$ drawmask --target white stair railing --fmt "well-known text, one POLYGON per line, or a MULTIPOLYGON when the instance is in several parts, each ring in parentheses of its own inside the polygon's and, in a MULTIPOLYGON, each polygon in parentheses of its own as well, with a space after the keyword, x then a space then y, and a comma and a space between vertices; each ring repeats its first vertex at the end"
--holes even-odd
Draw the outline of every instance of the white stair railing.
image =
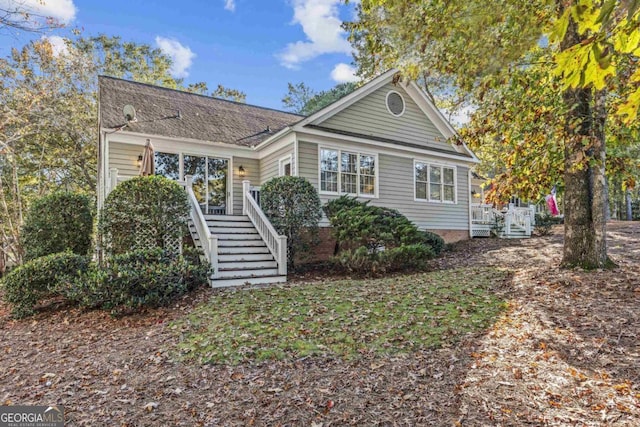
POLYGON ((248 216, 272 254, 278 265, 278 275, 287 275, 287 237, 283 235, 279 235, 262 210, 252 195, 251 185, 249 180, 243 180, 243 215, 248 216))
POLYGON ((530 236, 531 234, 531 224, 530 209, 526 208, 522 209, 517 208, 508 210, 505 220, 509 224, 505 227, 507 236, 512 233, 512 225, 519 227, 520 231, 524 231, 525 235, 530 236))
POLYGON ((202 246, 205 258, 209 261, 213 272, 212 278, 216 278, 218 274, 218 237, 212 234, 207 224, 199 204, 195 196, 193 189, 193 176, 187 174, 185 177, 186 184, 185 188, 188 196, 191 207, 191 219, 194 225, 202 246))

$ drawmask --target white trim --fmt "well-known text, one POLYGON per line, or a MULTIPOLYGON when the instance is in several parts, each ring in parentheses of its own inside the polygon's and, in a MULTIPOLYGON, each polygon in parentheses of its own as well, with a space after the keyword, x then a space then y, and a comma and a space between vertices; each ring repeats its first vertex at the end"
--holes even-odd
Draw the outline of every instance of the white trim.
POLYGON ((262 150, 262 148, 271 145, 271 144, 292 131, 292 129, 289 125, 268 138, 252 148, 253 150, 258 151, 262 150))
POLYGON ((286 147, 295 143, 295 133, 291 131, 288 135, 283 135, 282 139, 272 141, 272 143, 267 147, 257 152, 258 157, 257 158, 261 160, 274 153, 286 147))
POLYGON ((299 142, 297 136, 298 135, 294 133, 295 137, 294 150, 294 166, 293 172, 294 170, 294 175, 292 176, 299 176, 299 142))
POLYGON ((191 141, 172 140, 171 138, 143 138, 136 135, 126 134, 115 134, 110 136, 111 142, 143 147, 146 143, 146 139, 151 139, 154 145, 154 149, 158 151, 171 153, 188 152, 191 154, 208 155, 220 155, 224 157, 236 156, 245 158, 258 159, 259 154, 248 148, 226 144, 222 144, 210 143, 212 144, 195 143, 191 141))
POLYGON ((234 178, 234 167, 233 156, 228 159, 227 183, 227 187, 226 214, 229 215, 234 215, 234 200, 233 196, 234 178))
POLYGON ((417 155, 441 158, 454 164, 470 167, 470 164, 479 163, 479 160, 465 159, 454 154, 450 154, 432 151, 427 146, 423 149, 414 147, 407 147, 396 144, 375 141, 364 138, 340 135, 314 129, 306 129, 302 132, 299 132, 298 138, 303 141, 311 143, 326 145, 335 144, 347 144, 351 142, 374 146, 377 153, 408 158, 415 158, 417 155), (411 154, 401 153, 404 151, 411 154))
POLYGON ((413 185, 413 194, 414 202, 423 203, 428 203, 456 205, 458 204, 458 191, 457 172, 457 168, 455 165, 443 164, 440 163, 422 159, 413 159, 413 169, 412 173, 413 185), (416 186, 416 178, 415 171, 417 163, 423 164, 427 166, 427 174, 426 193, 427 199, 422 199, 417 197, 416 186), (441 200, 432 200, 430 196, 430 191, 431 179, 430 177, 431 167, 436 167, 441 169, 441 180, 440 184, 441 188, 441 200), (448 201, 444 200, 444 168, 453 170, 454 201, 448 201))
POLYGON ((385 97, 385 105, 387 109, 387 110, 392 116, 396 117, 400 117, 405 113, 406 109, 406 102, 404 98, 400 92, 393 90, 389 90, 391 91, 388 91, 385 97), (389 107, 389 96, 392 94, 397 94, 400 98, 402 102, 402 111, 398 114, 394 114, 389 107))
POLYGON ((284 173, 284 168, 288 163, 290 167, 290 175, 288 176, 294 176, 293 173, 293 154, 289 154, 279 159, 278 164, 278 176, 285 176, 284 173))
POLYGON ((472 221, 472 202, 471 189, 472 185, 471 180, 472 176, 471 167, 468 171, 468 196, 469 200, 468 207, 468 212, 469 234, 469 238, 473 238, 472 221))
POLYGON ((379 157, 378 153, 359 150, 347 147, 341 147, 329 145, 320 145, 319 143, 317 147, 318 155, 317 171, 318 175, 318 193, 321 195, 326 195, 337 196, 346 195, 369 199, 379 199, 379 182, 380 170, 379 157), (328 150, 333 150, 338 152, 337 188, 337 192, 322 190, 322 183, 321 176, 322 172, 321 165, 321 152, 323 149, 328 150), (357 154, 358 158, 357 168, 358 168, 356 183, 357 193, 343 193, 341 190, 341 177, 342 173, 340 165, 341 165, 341 155, 343 151, 353 154, 357 154), (360 160, 360 156, 372 156, 375 160, 374 194, 360 194, 360 175, 359 170, 360 160))
POLYGON ((165 136, 157 134, 151 134, 135 132, 129 132, 125 130, 116 132, 113 132, 113 129, 105 128, 101 129, 101 130, 108 133, 112 138, 117 139, 118 136, 125 136, 130 137, 136 142, 130 142, 133 144, 138 144, 141 140, 143 146, 146 142, 146 139, 150 138, 154 140, 154 142, 159 141, 169 142, 174 144, 177 142, 185 142, 210 147, 212 146, 225 148, 250 153, 256 151, 251 147, 247 147, 239 145, 213 141, 208 141, 190 138, 165 136))

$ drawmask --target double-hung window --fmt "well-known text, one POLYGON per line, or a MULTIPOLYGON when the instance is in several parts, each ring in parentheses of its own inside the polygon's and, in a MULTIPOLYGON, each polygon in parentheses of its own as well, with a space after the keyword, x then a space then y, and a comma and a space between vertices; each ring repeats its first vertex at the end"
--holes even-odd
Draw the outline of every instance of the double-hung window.
POLYGON ((414 173, 415 195, 416 200, 422 200, 434 202, 455 203, 456 199, 455 168, 451 167, 430 164, 425 162, 414 161, 414 173))
POLYGON ((323 192, 341 194, 350 194, 371 197, 375 197, 376 193, 377 159, 375 155, 359 153, 352 151, 324 148, 320 148, 320 190, 323 192))

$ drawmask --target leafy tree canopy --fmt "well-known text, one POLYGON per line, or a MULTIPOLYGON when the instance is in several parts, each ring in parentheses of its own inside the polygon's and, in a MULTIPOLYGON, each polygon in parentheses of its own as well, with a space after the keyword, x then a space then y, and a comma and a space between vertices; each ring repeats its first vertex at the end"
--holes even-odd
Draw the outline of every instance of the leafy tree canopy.
POLYGON ((295 113, 305 115, 310 115, 345 96, 352 92, 358 87, 356 83, 349 82, 339 84, 330 90, 317 92, 307 86, 303 81, 297 84, 288 83, 288 93, 283 97, 282 101, 284 108, 295 113))

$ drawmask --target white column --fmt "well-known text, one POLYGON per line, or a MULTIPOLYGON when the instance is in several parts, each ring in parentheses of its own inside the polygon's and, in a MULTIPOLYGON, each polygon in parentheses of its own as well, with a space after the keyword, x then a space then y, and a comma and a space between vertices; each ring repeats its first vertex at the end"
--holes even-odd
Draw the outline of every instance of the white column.
POLYGON ((242 197, 243 204, 242 215, 247 215, 247 197, 251 197, 247 194, 250 192, 250 180, 243 180, 242 183, 243 192, 242 197))

